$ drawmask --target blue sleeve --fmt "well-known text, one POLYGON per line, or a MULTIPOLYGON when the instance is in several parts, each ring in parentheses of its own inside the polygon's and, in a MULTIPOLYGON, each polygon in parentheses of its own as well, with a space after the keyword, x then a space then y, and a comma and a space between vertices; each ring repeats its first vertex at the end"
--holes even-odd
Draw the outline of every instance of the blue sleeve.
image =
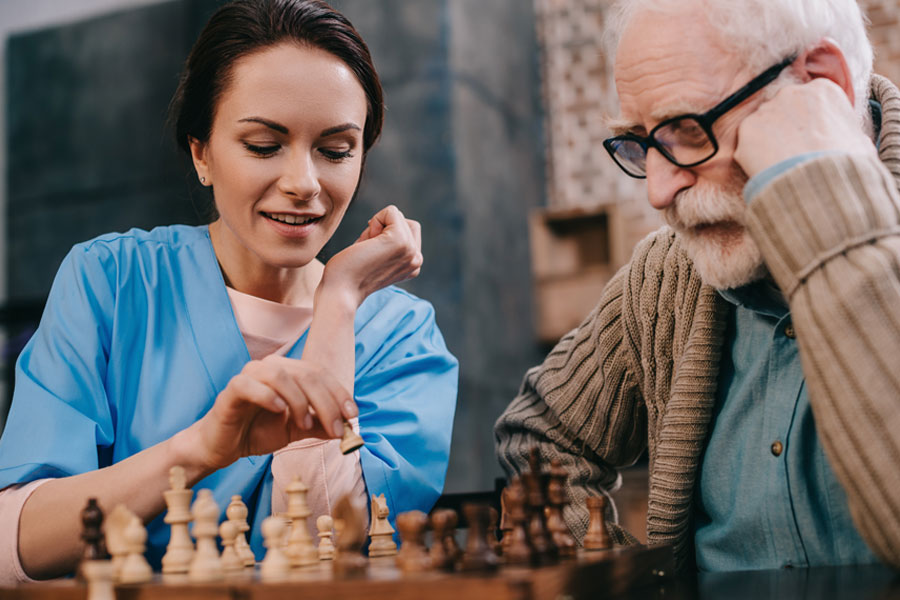
POLYGON ((114 288, 98 256, 78 245, 65 258, 54 281, 39 327, 18 358, 15 373, 15 388, 9 416, 0 443, 0 488, 44 477, 59 477, 83 472, 105 466, 103 454, 114 442, 114 417, 111 413, 104 386, 112 321, 114 288))
POLYGON ((381 293, 392 298, 358 330, 356 344, 357 367, 355 394, 360 413, 360 429, 365 442, 360 458, 369 494, 384 493, 391 509, 391 518, 402 512, 413 510, 429 511, 442 491, 448 463, 458 384, 458 362, 448 350, 436 324, 432 306, 395 288, 390 288, 381 293))

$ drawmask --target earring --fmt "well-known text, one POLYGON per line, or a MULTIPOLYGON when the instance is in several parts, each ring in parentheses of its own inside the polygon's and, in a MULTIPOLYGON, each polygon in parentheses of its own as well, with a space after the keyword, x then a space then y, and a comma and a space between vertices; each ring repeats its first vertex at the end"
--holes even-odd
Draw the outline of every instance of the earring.
POLYGON ((206 177, 205 179, 205 177, 201 177, 200 180, 201 184, 205 184, 206 177))

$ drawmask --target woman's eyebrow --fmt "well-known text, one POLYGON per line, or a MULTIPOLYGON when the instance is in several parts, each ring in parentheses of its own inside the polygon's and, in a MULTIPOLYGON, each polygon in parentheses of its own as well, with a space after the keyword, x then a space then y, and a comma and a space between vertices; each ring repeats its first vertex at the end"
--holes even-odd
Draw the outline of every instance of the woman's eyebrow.
POLYGON ((360 131, 361 129, 359 126, 352 122, 348 122, 343 124, 328 128, 324 130, 320 133, 320 137, 326 137, 349 130, 353 130, 360 131))
POLYGON ((248 117, 239 120, 239 122, 252 122, 261 124, 280 133, 284 134, 288 134, 289 131, 288 128, 283 125, 261 117, 248 117))

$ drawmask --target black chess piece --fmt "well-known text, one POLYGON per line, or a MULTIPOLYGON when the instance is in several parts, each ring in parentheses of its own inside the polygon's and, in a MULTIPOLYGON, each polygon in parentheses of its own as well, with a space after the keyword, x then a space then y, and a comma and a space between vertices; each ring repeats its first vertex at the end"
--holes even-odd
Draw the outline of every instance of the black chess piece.
POLYGON ((568 503, 565 487, 565 482, 567 478, 567 471, 558 460, 554 459, 551 463, 550 475, 547 490, 548 505, 546 511, 548 529, 558 550, 560 558, 571 558, 577 555, 577 545, 568 528, 563 517, 563 509, 568 503))
POLYGON ((607 549, 612 548, 613 544, 609 533, 606 526, 606 518, 605 513, 608 502, 606 496, 593 496, 587 498, 586 503, 589 513, 589 523, 588 530, 583 540, 583 548, 590 551, 607 549))
POLYGON ((489 527, 491 517, 489 506, 481 504, 465 503, 463 509, 469 528, 467 538, 466 549, 460 564, 462 571, 491 571, 497 568, 499 560, 496 554, 488 544, 486 538, 486 534, 489 527))
POLYGON ((451 522, 451 518, 455 516, 452 510, 448 509, 438 509, 431 515, 430 520, 433 532, 433 540, 431 548, 429 552, 431 561, 432 568, 443 570, 453 570, 455 561, 455 557, 448 553, 444 540, 448 536, 452 536, 454 531, 450 528, 451 522))
POLYGON ((88 503, 81 513, 82 525, 83 525, 81 539, 86 543, 82 557, 82 561, 93 560, 109 560, 110 556, 106 548, 102 525, 104 517, 102 510, 98 504, 97 499, 92 497, 88 499, 88 503))
POLYGON ((548 477, 543 474, 541 469, 539 451, 535 446, 531 451, 529 458, 529 465, 530 471, 522 475, 522 480, 525 486, 526 496, 526 510, 528 521, 528 538, 534 553, 532 562, 537 565, 554 563, 558 558, 558 551, 547 528, 545 510, 547 503, 544 491, 548 477))
POLYGON ((508 565, 528 565, 532 563, 534 553, 530 545, 526 528, 527 518, 525 506, 525 490, 520 478, 514 477, 505 491, 507 511, 510 529, 504 539, 503 562, 508 565))
POLYGON ((411 511, 398 514, 395 521, 401 538, 401 546, 395 559, 398 567, 406 573, 415 573, 429 570, 431 566, 431 560, 424 544, 424 533, 428 518, 422 511, 411 511))

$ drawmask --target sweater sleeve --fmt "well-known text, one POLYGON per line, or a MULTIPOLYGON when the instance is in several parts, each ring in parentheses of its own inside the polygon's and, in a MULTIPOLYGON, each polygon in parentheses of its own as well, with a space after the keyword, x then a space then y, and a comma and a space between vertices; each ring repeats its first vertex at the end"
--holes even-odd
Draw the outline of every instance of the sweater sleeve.
MULTIPOLYGON (((517 396, 500 417, 495 426, 496 449, 501 465, 511 475, 527 470, 527 460, 530 449, 537 445, 544 460, 558 459, 569 471, 567 490, 571 502, 564 512, 564 518, 577 539, 582 539, 588 527, 588 513, 584 501, 588 495, 608 494, 618 488, 621 480, 615 468, 634 463, 646 445, 646 410, 633 374, 629 371, 628 346, 623 339, 624 329, 622 310, 624 286, 628 276, 624 267, 607 285, 597 306, 581 325, 563 337, 541 365, 528 371, 517 396)), ((617 543, 633 543, 634 538, 616 526, 611 528, 617 543)), ((613 523, 617 521, 614 505, 610 503, 613 523)))
POLYGON ((802 164, 772 181, 750 205, 750 231, 760 248, 767 266, 789 301, 816 426, 828 459, 847 495, 852 516, 861 535, 882 560, 900 567, 900 432, 900 201, 894 177, 874 156, 828 155, 802 164))

